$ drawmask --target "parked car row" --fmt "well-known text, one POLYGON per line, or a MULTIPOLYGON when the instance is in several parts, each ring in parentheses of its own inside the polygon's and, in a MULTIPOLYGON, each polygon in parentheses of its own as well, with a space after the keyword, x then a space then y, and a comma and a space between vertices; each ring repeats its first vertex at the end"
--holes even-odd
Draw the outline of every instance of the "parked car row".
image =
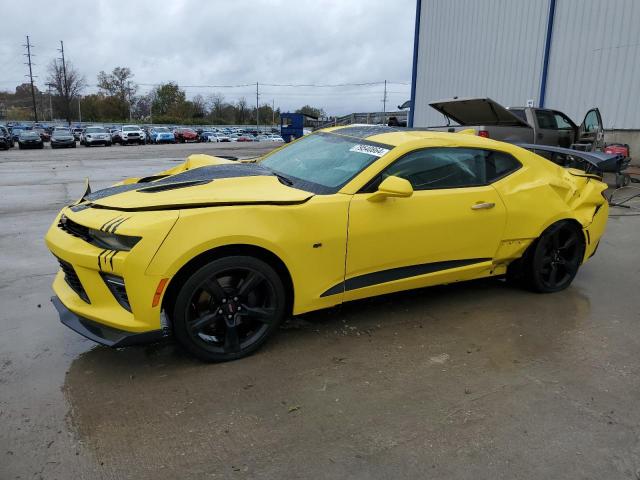
POLYGON ((7 149, 15 147, 17 143, 19 148, 44 148, 45 142, 51 142, 51 148, 75 148, 77 142, 86 147, 97 145, 103 145, 109 147, 114 144, 123 145, 135 144, 139 145, 168 143, 237 142, 284 142, 283 138, 275 131, 268 132, 230 127, 200 127, 196 128, 176 126, 170 127, 159 127, 134 125, 112 126, 92 125, 84 127, 44 126, 39 124, 31 125, 14 124, 4 126, 0 124, 0 149, 7 149))
POLYGON ((229 127, 220 128, 214 127, 193 128, 177 126, 171 127, 164 126, 150 127, 135 125, 124 125, 120 127, 109 127, 97 125, 82 127, 51 126, 45 127, 37 124, 28 126, 22 125, 0 126, 0 149, 9 149, 18 144, 19 148, 43 148, 45 142, 50 142, 52 148, 75 148, 77 142, 86 147, 98 145, 109 146, 116 144, 123 145, 136 144, 140 145, 169 143, 236 142, 284 142, 283 138, 275 132, 262 132, 229 127))

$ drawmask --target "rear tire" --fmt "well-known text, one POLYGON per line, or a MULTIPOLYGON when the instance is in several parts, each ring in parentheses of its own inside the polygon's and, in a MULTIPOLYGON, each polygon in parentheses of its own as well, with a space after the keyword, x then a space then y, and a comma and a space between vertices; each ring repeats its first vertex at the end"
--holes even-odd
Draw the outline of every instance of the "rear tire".
POLYGON ((186 280, 177 295, 173 306, 167 306, 174 311, 172 317, 175 336, 179 343, 194 356, 206 362, 220 362, 240 359, 257 351, 277 330, 285 315, 287 302, 286 293, 282 280, 273 268, 262 260, 247 256, 230 256, 214 260, 199 269, 186 280))
POLYGON ((528 250, 520 261, 521 273, 521 279, 527 288, 540 293, 551 293, 566 289, 572 282, 576 275, 584 257, 585 247, 584 237, 581 229, 571 222, 567 221, 560 221, 548 227, 528 250))

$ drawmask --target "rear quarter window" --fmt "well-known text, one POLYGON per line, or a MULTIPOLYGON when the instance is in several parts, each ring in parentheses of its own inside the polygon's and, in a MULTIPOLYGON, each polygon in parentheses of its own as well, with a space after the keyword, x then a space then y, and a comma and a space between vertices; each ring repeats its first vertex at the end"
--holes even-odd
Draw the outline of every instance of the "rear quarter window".
POLYGON ((487 180, 488 184, 494 182, 504 177, 517 170, 521 167, 521 163, 512 156, 503 152, 491 151, 486 158, 487 180))

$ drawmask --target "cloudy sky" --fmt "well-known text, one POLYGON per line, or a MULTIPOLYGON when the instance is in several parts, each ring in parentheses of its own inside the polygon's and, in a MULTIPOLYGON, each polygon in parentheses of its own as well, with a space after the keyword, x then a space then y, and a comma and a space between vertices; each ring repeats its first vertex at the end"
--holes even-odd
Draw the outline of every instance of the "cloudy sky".
MULTIPOLYGON (((28 16, 15 13, 0 29, 0 90, 10 90, 23 81, 27 68, 23 63, 25 35, 29 35, 34 46, 35 73, 39 88, 45 89, 46 65, 58 55, 59 40, 64 40, 66 58, 85 76, 88 84, 87 93, 95 90, 96 76, 100 70, 110 71, 117 65, 131 68, 143 94, 159 82, 174 81, 185 87, 188 95, 222 93, 229 102, 244 96, 250 103, 255 101, 255 82, 267 84, 335 84, 389 81, 388 90, 388 111, 409 98, 415 7, 415 0, 185 0, 60 2, 30 0, 28 16), (253 84, 226 89, 215 86, 253 84)), ((331 114, 382 110, 383 87, 379 85, 330 87, 325 88, 270 86, 261 86, 261 103, 274 103, 285 111, 306 104, 322 107, 331 114)))

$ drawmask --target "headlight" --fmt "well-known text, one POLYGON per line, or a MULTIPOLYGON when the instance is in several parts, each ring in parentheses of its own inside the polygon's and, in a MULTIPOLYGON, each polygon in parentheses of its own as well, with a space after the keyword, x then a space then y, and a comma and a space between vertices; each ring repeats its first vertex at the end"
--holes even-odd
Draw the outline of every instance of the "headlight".
POLYGON ((141 237, 122 235, 89 228, 88 230, 88 234, 96 244, 104 248, 121 251, 129 251, 140 241, 141 237))

